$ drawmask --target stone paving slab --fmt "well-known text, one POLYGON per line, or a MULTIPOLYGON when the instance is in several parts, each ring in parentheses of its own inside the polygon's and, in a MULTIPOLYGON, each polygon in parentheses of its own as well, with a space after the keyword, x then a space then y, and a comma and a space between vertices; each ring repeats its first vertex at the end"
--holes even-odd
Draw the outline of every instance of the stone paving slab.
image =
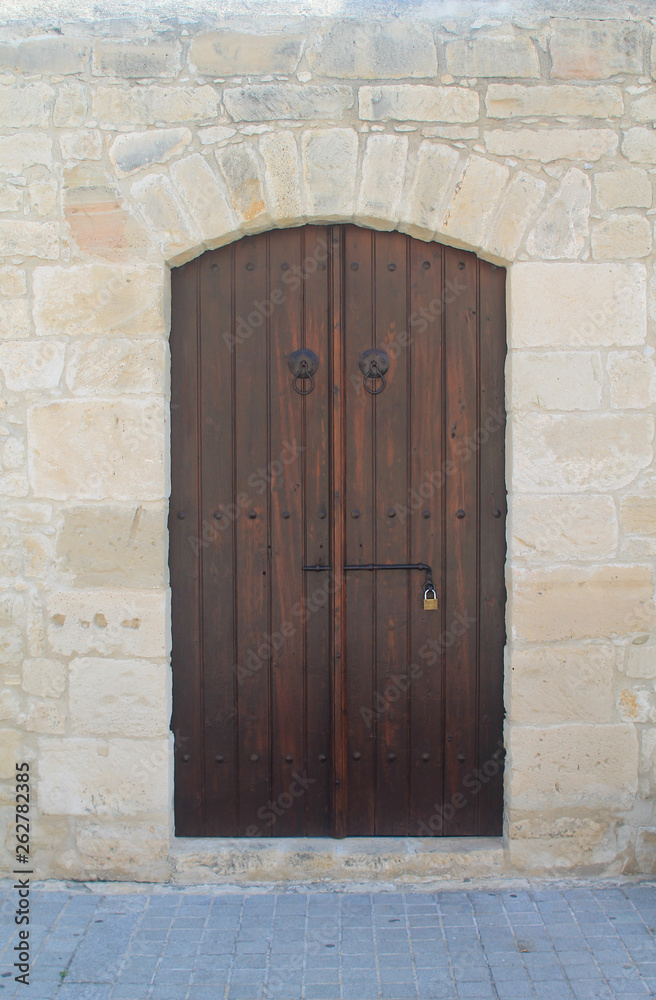
POLYGON ((656 886, 649 884, 623 886, 423 892, 276 892, 240 893, 150 890, 133 892, 36 889, 33 898, 31 936, 33 959, 29 989, 14 981, 12 967, 17 936, 13 918, 16 902, 10 886, 0 896, 1 927, 0 1000, 23 996, 29 1000, 319 1000, 639 1000, 656 995, 656 886))

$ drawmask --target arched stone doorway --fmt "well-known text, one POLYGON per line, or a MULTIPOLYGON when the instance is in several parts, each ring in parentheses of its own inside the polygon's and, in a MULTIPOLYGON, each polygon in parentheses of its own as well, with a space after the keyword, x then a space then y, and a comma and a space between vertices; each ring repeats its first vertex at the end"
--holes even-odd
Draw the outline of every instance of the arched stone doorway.
POLYGON ((204 254, 172 273, 172 492, 170 516, 176 766, 176 831, 183 836, 353 836, 500 835, 502 818, 505 506, 504 443, 505 271, 462 250, 350 225, 314 226, 261 233, 204 254))

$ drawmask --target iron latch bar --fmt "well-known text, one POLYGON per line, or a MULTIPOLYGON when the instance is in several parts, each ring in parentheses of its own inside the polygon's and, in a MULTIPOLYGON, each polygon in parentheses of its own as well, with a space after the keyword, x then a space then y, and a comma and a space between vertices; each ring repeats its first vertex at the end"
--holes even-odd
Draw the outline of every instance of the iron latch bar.
MULTIPOLYGON (((434 590, 431 565, 423 563, 400 563, 396 564, 368 564, 346 565, 343 568, 344 571, 368 571, 370 572, 388 570, 421 570, 426 572, 426 588, 434 590)), ((332 571, 332 567, 323 565, 310 565, 302 567, 303 571, 310 572, 332 571)))

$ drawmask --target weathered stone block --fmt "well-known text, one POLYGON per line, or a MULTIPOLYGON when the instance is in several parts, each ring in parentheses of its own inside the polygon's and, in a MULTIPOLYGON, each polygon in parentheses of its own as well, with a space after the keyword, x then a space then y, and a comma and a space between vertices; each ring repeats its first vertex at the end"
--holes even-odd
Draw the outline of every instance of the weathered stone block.
POLYGON ((60 134, 58 138, 60 148, 63 159, 90 160, 97 160, 101 158, 103 150, 102 133, 96 130, 86 129, 77 129, 77 131, 60 134))
POLYGON ((156 882, 168 882, 171 874, 167 858, 170 844, 170 832, 167 824, 122 823, 105 819, 99 822, 77 819, 76 824, 76 846, 84 871, 100 877, 111 879, 156 882))
POLYGON ((413 25, 406 21, 397 24, 393 22, 360 24, 345 20, 328 29, 311 47, 307 54, 308 62, 313 71, 319 75, 338 78, 371 79, 432 78, 437 74, 437 57, 434 42, 430 32, 422 27, 413 25))
POLYGON ((110 337, 89 341, 81 341, 71 345, 67 367, 66 382, 73 394, 79 396, 138 394, 158 395, 165 391, 167 353, 165 341, 144 339, 130 340, 117 337, 110 337))
POLYGON ((302 137, 302 157, 305 191, 306 212, 312 217, 326 220, 350 218, 354 211, 358 139, 353 129, 319 129, 305 132, 302 137))
MULTIPOLYGON (((58 186, 56 179, 51 178, 41 181, 35 181, 28 185, 28 191, 31 211, 35 214, 42 217, 49 215, 54 211, 57 204, 58 186)), ((81 141, 82 146, 84 146, 84 136, 81 141)), ((88 146, 86 152, 92 151, 88 146)))
POLYGON ((26 300, 19 299, 11 300, 0 302, 0 340, 27 337, 30 332, 30 322, 28 304, 26 300))
POLYGON ((459 159, 458 151, 447 145, 423 141, 418 151, 416 167, 413 172, 413 179, 403 219, 404 223, 417 227, 421 231, 435 232, 442 217, 441 207, 448 190, 459 159))
POLYGON ((581 352, 542 353, 514 352, 511 359, 511 404, 513 409, 574 410, 585 410, 598 409, 601 403, 602 379, 601 359, 598 352, 581 352))
POLYGON ((37 795, 40 811, 47 815, 92 815, 116 817, 152 813, 165 813, 168 807, 170 776, 168 740, 117 739, 106 741, 88 738, 44 740, 37 755, 38 767, 37 795))
POLYGON ((92 735, 153 737, 166 735, 170 716, 170 674, 168 666, 143 660, 131 660, 99 658, 79 658, 71 661, 69 668, 69 703, 71 727, 74 735, 92 735))
POLYGON ((21 763, 24 758, 21 753, 21 746, 24 735, 20 730, 4 728, 0 730, 0 779, 8 778, 15 779, 15 766, 17 762, 21 763))
POLYGON ((26 294, 27 288, 25 271, 20 268, 7 265, 0 268, 0 296, 4 297, 13 298, 26 294))
POLYGON ((359 91, 359 118, 369 121, 407 121, 472 122, 479 118, 479 99, 477 93, 467 88, 449 87, 439 87, 424 85, 362 86, 359 91))
POLYGON ((649 255, 652 248, 652 239, 651 226, 648 220, 641 215, 615 215, 597 224, 592 230, 591 239, 592 254, 595 259, 606 259, 617 260, 631 258, 641 258, 649 255))
POLYGON ((367 140, 363 160, 361 182, 357 205, 357 216, 364 222, 396 222, 399 217, 404 183, 408 144, 408 138, 383 135, 372 135, 367 140))
POLYGON ((165 256, 172 258, 192 248, 200 242, 200 236, 183 209, 169 178, 162 174, 150 174, 131 185, 131 195, 146 223, 150 229, 165 256))
POLYGON ((545 182, 528 173, 521 171, 514 174, 500 202, 496 213, 484 242, 488 251, 508 260, 514 259, 529 222, 542 201, 546 188, 545 182))
POLYGON ((167 328, 164 312, 164 278, 161 268, 155 265, 115 266, 104 264, 67 267, 40 267, 35 270, 33 282, 34 298, 34 322, 37 336, 86 336, 149 337, 166 336, 167 328))
POLYGON ((8 389, 19 392, 29 390, 54 388, 59 384, 64 366, 65 344, 57 341, 37 342, 26 340, 6 341, 0 344, 0 369, 8 389))
POLYGON ((485 231, 508 180, 510 172, 508 167, 474 154, 467 161, 461 176, 458 180, 440 226, 438 230, 446 235, 463 241, 476 248, 482 244, 485 231))
POLYGON ((487 113, 490 118, 507 118, 537 116, 577 116, 605 118, 621 115, 623 111, 623 102, 621 88, 612 86, 602 86, 594 87, 570 85, 532 86, 501 84, 490 84, 487 90, 486 103, 487 113))
POLYGON ((635 857, 637 872, 640 874, 652 874, 656 873, 656 827, 640 827, 637 832, 635 851, 635 857))
POLYGON ((182 151, 191 141, 191 132, 186 128, 160 129, 148 132, 124 134, 117 137, 110 148, 110 158, 119 177, 126 176, 138 170, 156 163, 164 163, 182 151))
POLYGON ((62 85, 58 91, 53 113, 53 124, 58 127, 75 127, 83 124, 86 116, 88 103, 85 89, 83 85, 69 81, 62 85))
POLYGON ((635 408, 642 409, 652 406, 656 398, 656 368, 652 360, 641 353, 634 351, 630 352, 611 352, 608 357, 607 368, 610 384, 611 408, 635 408))
POLYGON ((149 237, 125 205, 124 199, 115 186, 115 179, 106 173, 104 166, 86 161, 73 169, 64 171, 64 214, 73 236, 82 251, 111 260, 120 260, 141 255, 150 245, 149 237))
POLYGON ((164 587, 168 577, 167 556, 164 543, 167 515, 163 506, 93 506, 69 507, 64 509, 56 544, 56 554, 60 562, 60 572, 77 587, 128 587, 147 588, 164 587))
POLYGON ((632 127, 623 133, 622 150, 623 155, 631 162, 656 164, 656 131, 650 128, 632 127))
POLYGON ((605 79, 622 73, 639 74, 643 73, 642 40, 639 26, 628 21, 557 19, 552 21, 553 31, 549 44, 552 61, 551 77, 565 79, 605 79))
POLYGON ((48 125, 55 97, 55 92, 53 88, 43 83, 33 83, 12 87, 0 87, 0 121, 5 128, 44 127, 48 125))
POLYGON ((591 196, 591 186, 589 177, 582 171, 572 167, 563 177, 556 193, 550 201, 527 240, 527 249, 530 255, 545 259, 576 258, 582 255, 586 247, 588 236, 588 225, 591 196))
POLYGON ((25 723, 25 728, 27 732, 62 734, 66 732, 66 717, 64 708, 56 703, 36 701, 30 698, 25 723))
POLYGON ((227 185, 231 204, 244 222, 250 222, 267 211, 260 164, 255 151, 251 146, 244 144, 223 147, 216 152, 216 158, 227 185))
POLYGON ((232 207, 223 188, 204 157, 196 153, 175 163, 170 171, 185 206, 205 242, 222 241, 229 234, 237 230, 237 221, 232 207))
POLYGON ((206 145, 224 142, 236 134, 237 129, 224 126, 210 126, 199 128, 198 133, 198 137, 202 145, 206 145))
POLYGON ((588 808, 601 807, 617 810, 631 807, 637 789, 638 747, 635 727, 628 725, 612 725, 572 724, 547 728, 523 727, 513 728, 511 748, 511 794, 514 808, 534 810, 572 805, 584 806, 588 808))
POLYGON ((596 197, 599 207, 604 210, 613 210, 618 208, 635 207, 642 207, 649 208, 652 204, 652 188, 649 176, 646 171, 636 169, 618 170, 596 173, 594 179, 596 197))
POLYGON ((47 75, 64 75, 82 72, 88 60, 89 44, 85 39, 63 36, 30 37, 15 43, 0 43, 0 69, 11 70, 18 73, 47 75))
POLYGON ((608 644, 590 644, 579 646, 565 645, 547 646, 513 650, 511 661, 511 721, 520 724, 545 725, 570 722, 607 723, 612 721, 614 705, 613 685, 614 663, 614 648, 608 644))
POLYGON ((512 501, 511 532, 511 549, 514 557, 533 561, 537 559, 549 561, 574 560, 598 560, 615 557, 617 551, 618 533, 615 505, 611 497, 588 494, 584 497, 568 496, 553 496, 545 497, 517 494, 512 501))
POLYGON ((613 156, 617 153, 618 137, 616 133, 609 129, 531 128, 508 130, 496 129, 485 133, 485 143, 488 152, 497 155, 539 160, 543 162, 550 162, 561 159, 595 161, 604 156, 613 156))
POLYGON ((164 456, 167 431, 167 415, 162 401, 123 400, 119 402, 70 400, 33 408, 28 415, 28 434, 31 483, 37 496, 61 499, 75 498, 84 499, 155 500, 165 496, 167 489, 164 456))
POLYGON ((158 123, 197 122, 216 118, 218 113, 218 94, 211 85, 192 88, 151 86, 144 88, 126 88, 115 86, 111 87, 98 87, 93 97, 92 114, 101 126, 124 130, 136 125, 154 125, 158 123))
POLYGON ((141 591, 124 588, 120 590, 77 591, 71 592, 58 591, 50 596, 48 603, 48 638, 54 651, 65 656, 93 656, 162 658, 167 655, 167 599, 164 591, 141 591))
POLYGON ((192 40, 189 57, 192 70, 202 75, 214 77, 246 76, 293 73, 298 65, 304 40, 303 36, 291 34, 279 30, 266 34, 223 30, 198 34, 192 40))
POLYGON ((637 415, 602 413, 587 415, 555 415, 524 412, 514 416, 512 424, 514 462, 513 479, 515 489, 525 492, 546 492, 551 493, 617 489, 627 485, 652 462, 653 418, 645 413, 637 415))
POLYGON ((617 711, 619 719, 625 722, 645 724, 656 722, 656 708, 653 703, 653 688, 651 691, 642 687, 635 686, 621 689, 617 699, 617 711))
POLYGON ((513 268, 510 275, 510 330, 512 347, 545 347, 626 346, 644 343, 646 332, 646 272, 643 264, 571 263, 529 263, 519 262, 513 268))
POLYGON ((649 495, 629 495, 622 498, 620 504, 620 521, 623 531, 630 534, 647 535, 656 535, 656 498, 649 495))
MULTIPOLYGON (((56 179, 46 179, 48 180, 34 182, 28 185, 29 198, 31 211, 35 214, 42 217, 51 214, 54 210, 57 203, 58 186, 56 179)), ((84 147, 85 143, 85 137, 81 137, 81 146, 84 147)), ((85 152, 91 152, 91 148, 87 147, 85 152)))
POLYGON ((295 136, 291 130, 282 130, 274 133, 266 134, 260 138, 258 147, 265 166, 265 181, 268 194, 267 202, 272 219, 289 224, 300 221, 302 216, 299 157, 295 136))
POLYGON ((656 116, 656 96, 653 92, 649 91, 638 96, 632 97, 630 102, 629 113, 630 118, 635 122, 653 123, 656 116))
POLYGON ((235 121, 245 121, 316 120, 340 118, 353 106, 354 96, 350 87, 337 85, 307 86, 298 86, 284 83, 252 85, 236 88, 229 88, 224 91, 224 103, 229 116, 235 121))
MULTIPOLYGON (((34 182, 28 185, 28 191, 30 202, 30 207, 33 213, 41 217, 49 215, 53 212, 57 203, 58 187, 57 182, 54 178, 34 182)), ((84 147, 85 143, 85 138, 81 137, 81 146, 84 147)), ((87 145, 85 152, 91 152, 91 148, 87 145)))
POLYGON ((112 76, 120 78, 171 78, 176 76, 180 69, 180 52, 179 43, 172 41, 148 41, 138 42, 123 39, 119 41, 103 40, 94 42, 91 73, 95 76, 112 76))
POLYGON ((43 658, 31 658, 24 661, 22 672, 22 687, 25 692, 44 698, 58 698, 65 692, 67 673, 65 664, 60 662, 43 658))
POLYGON ((37 165, 42 165, 48 168, 52 168, 52 140, 44 134, 17 133, 10 136, 4 136, 0 145, 0 171, 14 175, 20 175, 24 169, 37 165))
MULTIPOLYGON (((651 644, 630 644, 625 647, 624 670, 628 677, 648 679, 656 678, 656 647, 651 644)), ((651 515, 653 519, 655 511, 652 507, 651 515)), ((653 529, 656 534, 656 522, 653 529)))
POLYGON ((58 225, 54 223, 44 223, 21 221, 0 221, 0 256, 10 256, 33 257, 51 260, 57 259, 59 255, 59 244, 58 225))
POLYGON ((513 636, 518 640, 529 642, 549 642, 573 639, 605 638, 612 635, 625 636, 652 628, 656 622, 653 595, 654 589, 653 572, 650 566, 636 565, 597 566, 584 568, 571 566, 513 571, 512 609, 511 614, 513 636))
POLYGON ((472 77, 535 78, 540 76, 539 58, 534 44, 529 37, 518 35, 483 35, 464 40, 448 42, 446 46, 446 62, 449 73, 456 77, 472 77))
POLYGON ((0 212, 16 212, 22 209, 23 202, 23 190, 19 187, 17 187, 12 184, 0 184, 0 212))

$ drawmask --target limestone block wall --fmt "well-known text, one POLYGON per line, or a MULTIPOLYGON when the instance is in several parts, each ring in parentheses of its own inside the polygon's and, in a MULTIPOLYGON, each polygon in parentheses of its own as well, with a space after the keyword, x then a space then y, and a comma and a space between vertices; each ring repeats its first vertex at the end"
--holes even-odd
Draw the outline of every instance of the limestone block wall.
POLYGON ((231 19, 0 20, 0 650, 0 764, 4 842, 12 846, 13 762, 27 759, 34 771, 34 842, 39 877, 167 879, 173 842, 167 542, 170 267, 247 233, 316 221, 349 221, 464 247, 508 268, 507 479, 509 494, 505 852, 507 871, 645 872, 656 866, 656 651, 654 591, 656 560, 656 472, 654 465, 656 279, 653 232, 656 167, 656 21, 551 17, 542 15, 505 20, 270 18, 231 19))

